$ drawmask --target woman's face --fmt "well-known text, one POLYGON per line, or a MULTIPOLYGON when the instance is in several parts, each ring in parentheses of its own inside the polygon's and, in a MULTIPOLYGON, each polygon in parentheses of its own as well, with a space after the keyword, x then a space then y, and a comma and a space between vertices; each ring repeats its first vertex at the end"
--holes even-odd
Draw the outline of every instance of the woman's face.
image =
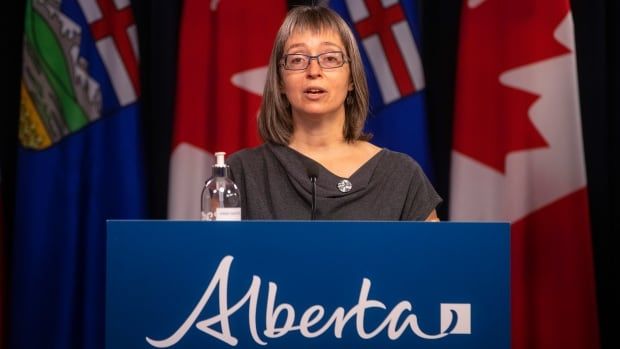
MULTIPOLYGON (((316 59, 312 59, 309 66, 304 70, 288 70, 281 68, 283 79, 283 91, 291 105, 293 116, 300 117, 330 115, 344 118, 345 114, 344 102, 348 92, 352 87, 350 80, 350 68, 348 63, 336 68, 321 68, 316 59)), ((346 60, 346 53, 342 42, 338 34, 332 31, 325 31, 317 33, 311 31, 293 32, 286 43, 284 49, 284 54, 301 54, 313 56, 328 52, 338 51, 343 53, 346 60)))

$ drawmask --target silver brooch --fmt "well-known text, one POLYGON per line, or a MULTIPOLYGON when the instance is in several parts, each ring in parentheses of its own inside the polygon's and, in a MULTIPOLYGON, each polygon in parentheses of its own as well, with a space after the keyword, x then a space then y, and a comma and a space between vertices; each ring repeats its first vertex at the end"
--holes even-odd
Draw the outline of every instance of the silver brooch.
POLYGON ((349 192, 352 188, 352 184, 349 180, 345 179, 342 180, 337 183, 338 190, 344 193, 349 192))

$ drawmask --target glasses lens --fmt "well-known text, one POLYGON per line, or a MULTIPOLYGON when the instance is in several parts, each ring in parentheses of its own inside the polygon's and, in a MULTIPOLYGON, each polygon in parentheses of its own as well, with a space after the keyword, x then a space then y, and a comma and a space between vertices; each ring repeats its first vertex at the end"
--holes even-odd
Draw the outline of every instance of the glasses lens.
POLYGON ((336 68, 342 66, 344 63, 344 56, 342 52, 329 52, 319 55, 318 58, 321 67, 326 68, 336 68))
POLYGON ((308 60, 309 58, 304 55, 298 54, 287 54, 285 60, 285 67, 286 69, 297 70, 301 70, 305 69, 308 65, 308 60))

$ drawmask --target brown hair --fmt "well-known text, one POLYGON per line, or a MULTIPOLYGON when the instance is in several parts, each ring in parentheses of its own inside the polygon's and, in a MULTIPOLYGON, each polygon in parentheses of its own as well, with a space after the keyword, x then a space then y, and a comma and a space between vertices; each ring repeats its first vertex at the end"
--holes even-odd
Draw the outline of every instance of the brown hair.
POLYGON ((354 89, 349 92, 345 101, 345 122, 343 130, 343 136, 348 143, 357 140, 367 140, 371 137, 364 133, 363 129, 368 112, 368 89, 364 69, 359 50, 354 36, 348 25, 337 13, 330 9, 322 6, 298 6, 289 11, 276 36, 269 63, 266 81, 258 118, 258 130, 263 141, 285 145, 289 143, 293 130, 293 122, 290 104, 281 90, 282 82, 280 63, 284 53, 284 47, 289 37, 296 31, 304 31, 309 30, 314 32, 333 31, 339 35, 344 45, 345 53, 349 60, 351 81, 354 89))

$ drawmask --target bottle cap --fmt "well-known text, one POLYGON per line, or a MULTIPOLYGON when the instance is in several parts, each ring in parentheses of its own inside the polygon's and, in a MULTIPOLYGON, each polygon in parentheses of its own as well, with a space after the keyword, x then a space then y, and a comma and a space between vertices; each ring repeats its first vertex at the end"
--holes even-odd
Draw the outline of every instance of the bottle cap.
POLYGON ((225 161, 224 160, 226 152, 216 152, 215 155, 216 159, 216 163, 213 165, 216 167, 226 167, 225 161))

